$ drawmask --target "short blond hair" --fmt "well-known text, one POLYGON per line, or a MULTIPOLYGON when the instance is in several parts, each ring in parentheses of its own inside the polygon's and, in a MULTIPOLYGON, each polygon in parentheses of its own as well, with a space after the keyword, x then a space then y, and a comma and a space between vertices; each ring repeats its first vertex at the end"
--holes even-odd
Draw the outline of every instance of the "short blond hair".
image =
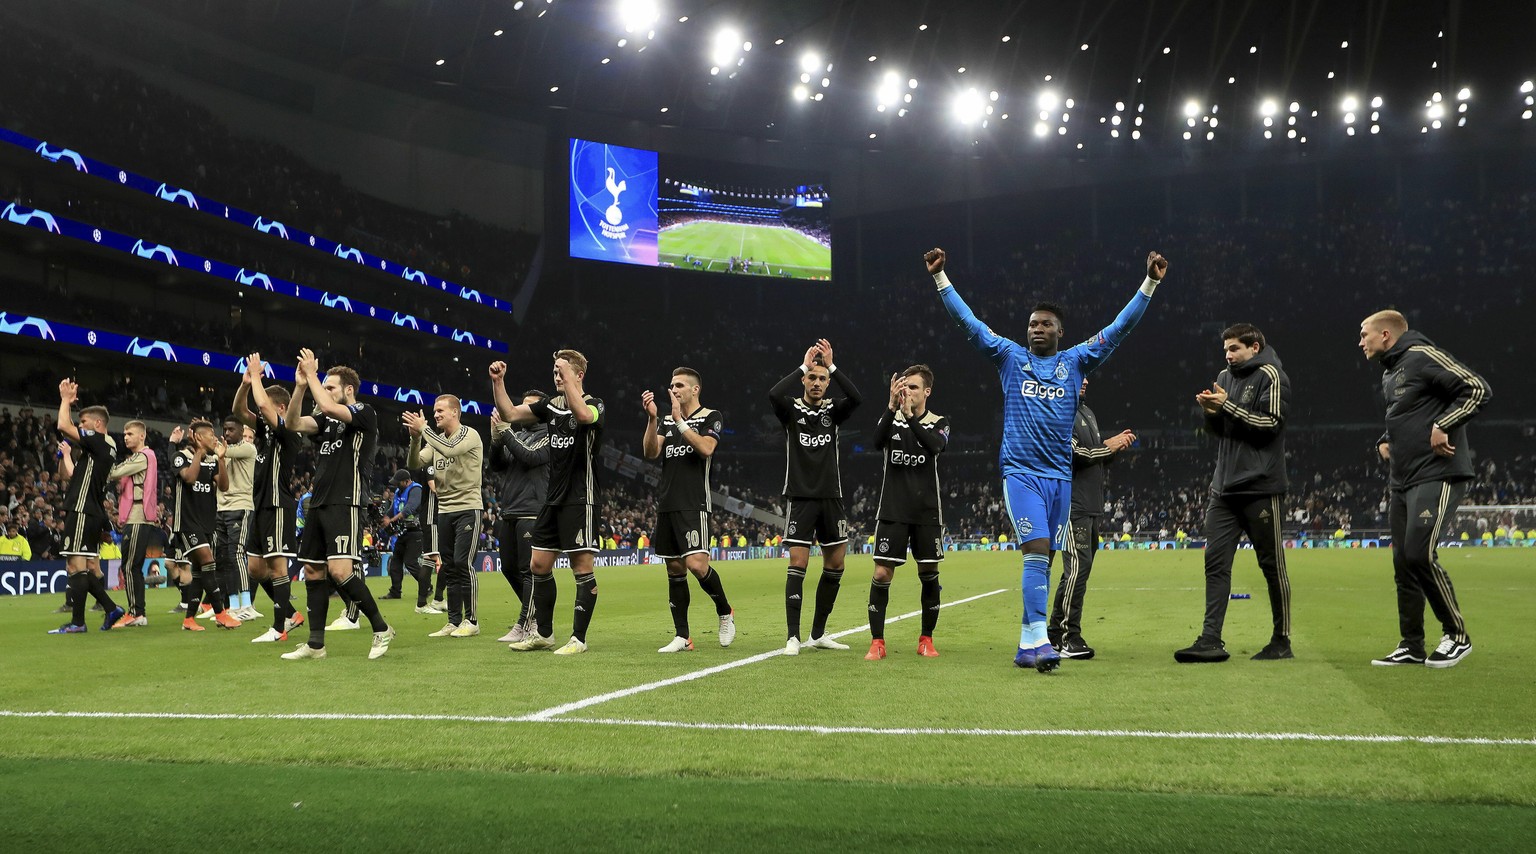
POLYGON ((1407 319, 1401 312, 1389 309, 1376 312, 1367 317, 1363 322, 1366 325, 1382 328, 1389 331, 1395 336, 1399 336, 1408 331, 1409 327, 1407 319))
POLYGON ((462 405, 460 399, 451 394, 444 393, 439 395, 435 398, 434 403, 444 401, 451 401, 452 409, 457 412, 462 412, 462 405))
POLYGON ((585 356, 580 352, 573 349, 561 349, 554 352, 553 357, 556 361, 563 359, 567 361, 573 369, 580 373, 584 374, 587 370, 588 366, 588 362, 585 356))

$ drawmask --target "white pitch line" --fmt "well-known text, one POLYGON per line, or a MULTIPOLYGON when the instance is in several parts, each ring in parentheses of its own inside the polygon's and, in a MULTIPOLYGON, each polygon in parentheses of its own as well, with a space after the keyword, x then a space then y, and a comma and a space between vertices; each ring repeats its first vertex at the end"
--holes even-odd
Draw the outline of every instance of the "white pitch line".
MULTIPOLYGON (((657 689, 694 680, 725 671, 784 655, 783 648, 673 677, 598 695, 581 700, 555 706, 524 716, 521 720, 536 721, 546 721, 555 717, 595 705, 657 689)), ((1008 592, 1006 588, 942 604, 941 609, 1008 592)), ((869 624, 828 635, 833 639, 869 630, 869 624)), ((888 624, 920 615, 922 611, 914 611, 886 619, 888 624)))
POLYGON ((533 720, 526 716, 340 713, 226 713, 35 711, 0 710, 0 718, 43 719, 249 720, 322 721, 420 721, 498 724, 521 723, 567 724, 717 731, 801 733, 824 735, 1117 738, 1180 740, 1448 745, 1457 746, 1536 747, 1536 739, 1355 734, 1169 731, 1097 729, 1018 729, 830 726, 787 724, 724 723, 592 718, 557 718, 533 720))

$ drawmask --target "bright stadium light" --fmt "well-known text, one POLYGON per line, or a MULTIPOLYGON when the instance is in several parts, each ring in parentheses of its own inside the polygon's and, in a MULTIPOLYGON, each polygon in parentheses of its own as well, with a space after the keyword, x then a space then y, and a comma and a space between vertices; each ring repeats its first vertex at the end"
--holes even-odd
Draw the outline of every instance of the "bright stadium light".
POLYGON ((1043 122, 1035 124, 1034 131, 1035 136, 1042 138, 1048 135, 1049 131, 1049 126, 1043 122))
POLYGON ((1049 111, 1053 110, 1059 105, 1060 101, 1059 97, 1056 92, 1049 90, 1043 90, 1037 98, 1037 105, 1043 111, 1049 111))
POLYGON ((975 88, 971 88, 956 94, 953 101, 953 113, 956 119, 963 124, 970 125, 981 119, 985 112, 986 102, 984 97, 975 88))
POLYGON ((1382 96, 1375 96, 1370 103, 1371 109, 1380 109, 1384 102, 1382 96))
POLYGON ((1443 117, 1445 112, 1443 104, 1439 103, 1434 103, 1427 109, 1427 116, 1431 119, 1439 119, 1443 117))
POLYGON ((1349 95, 1344 97, 1341 103, 1341 110, 1347 113, 1355 112, 1359 106, 1358 100, 1354 95, 1349 95))
POLYGON ((813 52, 805 52, 800 59, 800 66, 803 72, 808 74, 813 73, 819 70, 821 65, 821 57, 817 54, 813 52))
POLYGON ((1184 114, 1188 117, 1194 117, 1200 114, 1201 110, 1200 104, 1197 101, 1191 100, 1184 105, 1184 114))
POLYGON ((1261 103, 1260 111, 1262 116, 1267 117, 1273 117, 1279 110, 1277 102, 1272 99, 1267 99, 1261 103))
POLYGON ((721 67, 729 65, 737 58, 742 44, 740 32, 728 26, 716 32, 712 42, 711 53, 711 60, 714 66, 721 67))
POLYGON ((1462 87, 1457 94, 1458 101, 1466 101, 1470 99, 1472 94, 1470 88, 1462 87))
POLYGON ((1529 94, 1536 90, 1536 83, 1531 80, 1527 80, 1522 83, 1519 91, 1523 94, 1529 94))
POLYGON ((796 85, 793 90, 793 95, 796 101, 804 101, 809 97, 809 93, 807 87, 803 85, 796 85))
POLYGON ((619 0, 618 7, 619 17, 626 33, 631 33, 650 30, 655 23, 659 20, 661 13, 658 3, 654 0, 619 0))
POLYGON ((876 99, 878 107, 882 110, 886 107, 895 105, 900 99, 902 93, 901 88, 901 75, 894 71, 888 71, 883 76, 876 92, 876 99))

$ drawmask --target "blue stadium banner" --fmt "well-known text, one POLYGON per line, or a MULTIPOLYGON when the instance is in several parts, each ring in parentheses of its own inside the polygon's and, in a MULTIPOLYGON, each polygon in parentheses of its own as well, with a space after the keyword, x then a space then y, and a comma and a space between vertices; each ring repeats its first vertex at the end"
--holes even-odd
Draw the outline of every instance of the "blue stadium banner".
POLYGON ((113 181, 164 201, 223 218, 253 229, 417 284, 506 312, 513 310, 510 302, 384 258, 311 234, 272 218, 250 213, 182 188, 178 188, 101 162, 69 148, 43 141, 0 127, 0 141, 31 151, 50 161, 72 167, 78 172, 113 181))
POLYGON ((63 591, 67 584, 67 574, 64 560, 45 561, 20 561, 8 555, 0 557, 0 595, 23 595, 41 593, 58 593, 63 591))
POLYGON ((569 249, 571 257, 652 266, 658 264, 658 156, 656 152, 576 139, 570 139, 570 228, 569 249))
MULTIPOLYGON (((133 336, 103 330, 91 329, 32 316, 15 315, 0 310, 0 333, 123 353, 131 356, 185 364, 238 375, 242 374, 248 369, 245 357, 176 344, 144 336, 133 336)), ((363 378, 358 393, 428 407, 438 393, 393 385, 363 378)), ((293 367, 269 362, 265 365, 265 377, 282 382, 293 382, 295 374, 293 367)), ((465 413, 489 416, 494 403, 460 398, 465 413)))
POLYGON ((413 315, 374 305, 340 294, 335 294, 270 276, 260 271, 236 266, 156 243, 85 224, 43 210, 10 203, 0 213, 1 221, 114 249, 148 260, 217 277, 243 287, 250 287, 307 301, 327 308, 361 316, 498 352, 509 352, 507 343, 478 335, 472 332, 416 319, 413 315))

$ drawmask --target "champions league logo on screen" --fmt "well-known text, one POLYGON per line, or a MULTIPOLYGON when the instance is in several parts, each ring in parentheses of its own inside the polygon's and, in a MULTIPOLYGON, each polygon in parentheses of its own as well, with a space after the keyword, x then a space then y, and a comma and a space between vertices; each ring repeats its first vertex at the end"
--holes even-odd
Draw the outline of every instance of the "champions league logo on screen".
POLYGON ((570 169, 570 253, 572 257, 653 266, 657 264, 657 152, 572 139, 570 169))

